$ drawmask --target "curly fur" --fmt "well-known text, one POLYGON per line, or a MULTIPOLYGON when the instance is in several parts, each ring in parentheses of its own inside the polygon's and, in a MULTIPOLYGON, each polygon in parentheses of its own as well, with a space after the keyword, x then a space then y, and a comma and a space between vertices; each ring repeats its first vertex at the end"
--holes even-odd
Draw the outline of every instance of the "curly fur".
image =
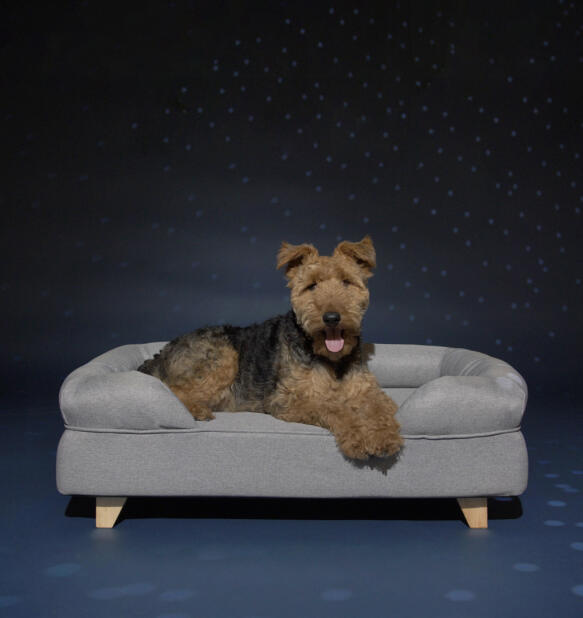
POLYGON ((283 243, 278 254, 278 268, 284 268, 291 292, 292 309, 288 313, 248 327, 224 326, 207 327, 179 337, 169 343, 152 359, 145 361, 139 370, 163 380, 197 420, 214 419, 213 410, 267 412, 282 420, 312 424, 327 428, 333 433, 340 449, 347 457, 357 459, 395 454, 403 444, 394 415, 398 407, 381 389, 362 357, 360 336, 361 324, 369 302, 367 282, 375 265, 374 247, 368 236, 358 243, 341 242, 331 256, 320 256, 312 245, 293 245, 283 243), (342 349, 327 345, 331 331, 342 338, 342 349), (332 313, 338 316, 333 328, 327 327, 323 317, 332 313))

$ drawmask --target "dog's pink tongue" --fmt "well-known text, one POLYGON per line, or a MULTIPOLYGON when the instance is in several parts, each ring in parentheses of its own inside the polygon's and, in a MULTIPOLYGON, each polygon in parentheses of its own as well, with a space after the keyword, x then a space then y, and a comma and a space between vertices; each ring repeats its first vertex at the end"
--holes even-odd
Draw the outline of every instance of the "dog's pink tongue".
POLYGON ((341 335, 341 329, 337 328, 327 327, 326 332, 325 345, 329 352, 340 352, 343 348, 344 344, 344 340, 341 335))

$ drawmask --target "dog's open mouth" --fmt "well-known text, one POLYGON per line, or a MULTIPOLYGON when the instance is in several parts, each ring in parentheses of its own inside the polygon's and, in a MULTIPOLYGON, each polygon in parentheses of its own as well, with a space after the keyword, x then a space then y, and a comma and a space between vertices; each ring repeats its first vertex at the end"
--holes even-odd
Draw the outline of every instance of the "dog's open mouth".
POLYGON ((334 353, 338 353, 343 349, 344 345, 343 331, 338 327, 326 327, 324 332, 325 336, 325 344, 328 351, 334 353))

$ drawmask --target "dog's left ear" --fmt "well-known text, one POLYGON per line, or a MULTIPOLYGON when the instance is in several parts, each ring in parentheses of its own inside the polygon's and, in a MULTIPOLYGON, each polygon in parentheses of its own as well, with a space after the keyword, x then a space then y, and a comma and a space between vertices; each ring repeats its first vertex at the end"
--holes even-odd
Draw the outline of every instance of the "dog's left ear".
POLYGON ((318 251, 312 244, 293 245, 283 242, 278 253, 277 260, 277 269, 281 268, 285 266, 285 274, 288 279, 291 279, 297 271, 298 267, 310 260, 318 257, 318 251))
POLYGON ((353 260, 363 269, 365 277, 372 277, 372 270, 376 265, 376 255, 373 243, 370 236, 366 235, 361 241, 356 243, 347 241, 341 242, 336 248, 333 255, 335 256, 342 255, 353 260))

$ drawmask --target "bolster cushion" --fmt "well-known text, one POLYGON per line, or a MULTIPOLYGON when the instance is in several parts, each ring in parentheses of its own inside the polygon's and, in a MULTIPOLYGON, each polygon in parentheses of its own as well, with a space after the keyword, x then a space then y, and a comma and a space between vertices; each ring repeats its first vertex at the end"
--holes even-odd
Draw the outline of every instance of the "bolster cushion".
POLYGON ((527 388, 522 376, 507 363, 484 354, 464 349, 451 349, 443 355, 439 371, 440 376, 429 381, 419 387, 402 403, 397 416, 407 433, 419 435, 453 434, 470 435, 513 430, 519 427, 526 406, 527 388))
POLYGON ((59 397, 62 414, 67 426, 79 428, 147 430, 168 429, 191 429, 197 426, 196 422, 187 410, 164 383, 155 378, 135 370, 145 360, 153 356, 165 344, 157 343, 142 345, 129 345, 116 348, 96 358, 72 372, 63 383, 59 397))

